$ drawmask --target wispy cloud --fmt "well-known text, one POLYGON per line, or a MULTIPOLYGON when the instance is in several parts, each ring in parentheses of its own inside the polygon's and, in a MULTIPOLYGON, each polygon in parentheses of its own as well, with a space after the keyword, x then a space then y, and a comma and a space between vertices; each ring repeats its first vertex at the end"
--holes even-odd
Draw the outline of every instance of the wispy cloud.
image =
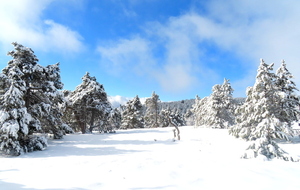
POLYGON ((134 74, 141 75, 145 73, 145 69, 150 68, 153 63, 153 58, 151 54, 150 42, 145 39, 139 37, 135 37, 130 39, 122 39, 116 42, 112 42, 107 45, 102 45, 97 47, 97 50, 101 55, 102 62, 104 62, 107 69, 113 74, 117 75, 125 73, 129 73, 133 72, 134 74))
POLYGON ((267 1, 262 2, 249 0, 245 1, 235 1, 233 0, 227 1, 225 5, 222 1, 217 0, 212 2, 208 5, 209 13, 206 18, 213 27, 217 27, 218 34, 211 36, 211 40, 223 49, 228 50, 238 55, 243 59, 249 59, 248 73, 253 76, 246 75, 239 80, 244 81, 249 81, 248 79, 252 77, 254 79, 253 75, 256 70, 259 63, 259 59, 262 58, 268 63, 275 62, 275 69, 279 66, 282 59, 285 59, 289 70, 294 74, 296 83, 300 85, 300 68, 299 70, 300 58, 298 52, 300 45, 300 27, 298 23, 300 18, 300 12, 298 11, 300 7, 300 2, 295 0, 283 1, 274 1, 271 3, 267 1))
MULTIPOLYGON (((248 0, 244 1, 238 1, 230 0, 225 3, 219 0, 215 0, 206 4, 206 10, 205 14, 199 13, 197 7, 193 7, 190 12, 184 14, 177 17, 170 18, 166 23, 149 23, 145 25, 145 33, 133 38, 127 39, 123 39, 111 44, 109 47, 100 45, 98 49, 103 59, 110 60, 110 64, 114 66, 114 70, 117 71, 136 68, 132 70, 143 70, 142 74, 146 74, 145 70, 147 69, 147 75, 155 80, 160 84, 162 88, 170 92, 178 92, 189 89, 197 84, 199 86, 208 84, 212 86, 214 82, 220 81, 224 78, 217 69, 211 69, 205 62, 209 55, 206 55, 207 49, 207 44, 212 44, 212 46, 239 58, 239 62, 245 70, 238 81, 231 80, 232 84, 236 84, 235 88, 238 96, 244 94, 246 87, 252 85, 255 78, 255 72, 259 63, 259 58, 264 58, 267 63, 275 62, 275 66, 279 66, 282 59, 285 59, 288 67, 295 76, 296 83, 300 85, 300 71, 299 67, 300 59, 297 52, 300 48, 300 27, 298 23, 300 19, 300 2, 294 0, 284 1, 265 2, 248 0)), ((222 62, 222 57, 219 57, 220 64, 227 64, 222 62)))
POLYGON ((43 20, 42 16, 43 12, 52 1, 52 0, 39 1, 31 0, 14 0, 10 1, 0 1, 0 21, 1 25, 0 36, 0 40, 3 46, 6 46, 12 42, 17 41, 33 48, 45 51, 52 51, 64 53, 77 52, 81 51, 84 47, 82 42, 83 38, 75 31, 67 27, 52 20, 43 20))
POLYGON ((109 45, 104 46, 100 46, 96 49, 101 55, 101 62, 106 66, 107 70, 115 75, 130 75, 143 76, 149 78, 158 82, 164 90, 168 91, 177 92, 185 89, 193 84, 195 79, 192 74, 192 69, 189 62, 186 62, 190 55, 186 55, 187 57, 183 58, 175 52, 181 53, 181 51, 175 48, 179 49, 183 46, 174 46, 174 50, 168 51, 166 57, 161 59, 157 59, 154 55, 157 47, 147 38, 135 37, 130 39, 123 39, 109 45))
MULTIPOLYGON (((181 27, 174 30, 176 23, 171 22, 166 26, 159 23, 152 23, 153 27, 147 28, 147 35, 142 36, 135 36, 129 39, 123 39, 113 42, 107 43, 110 45, 99 45, 97 49, 101 56, 101 63, 106 65, 108 71, 121 76, 129 74, 133 74, 139 76, 145 76, 159 83, 162 89, 168 92, 178 93, 189 89, 199 81, 196 78, 196 70, 199 69, 198 50, 196 47, 194 36, 190 36, 185 27, 181 27)), ((206 71, 208 72, 213 73, 213 71, 206 71)))

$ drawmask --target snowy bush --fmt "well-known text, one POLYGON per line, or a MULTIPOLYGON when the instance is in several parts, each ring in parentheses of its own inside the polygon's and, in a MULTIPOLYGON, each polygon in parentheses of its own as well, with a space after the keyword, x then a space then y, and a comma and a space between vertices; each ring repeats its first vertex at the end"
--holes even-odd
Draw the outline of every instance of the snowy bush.
POLYGON ((21 154, 22 150, 22 148, 19 142, 15 137, 16 136, 10 136, 6 134, 2 135, 1 134, 0 145, 0 152, 6 155, 10 155, 17 156, 21 154))
POLYGON ((74 131, 70 126, 66 124, 62 124, 61 127, 61 131, 62 129, 65 133, 70 134, 74 133, 74 131))
POLYGON ((251 143, 242 157, 242 158, 246 159, 251 158, 257 158, 262 157, 264 161, 265 160, 270 160, 274 158, 283 159, 281 160, 297 162, 300 160, 297 158, 295 158, 289 155, 288 153, 281 149, 275 141, 270 139, 271 138, 264 137, 262 138, 260 138, 255 141, 251 143))
POLYGON ((27 152, 38 151, 45 150, 48 145, 47 140, 48 139, 44 136, 40 136, 32 135, 33 136, 29 136, 27 148, 27 152))

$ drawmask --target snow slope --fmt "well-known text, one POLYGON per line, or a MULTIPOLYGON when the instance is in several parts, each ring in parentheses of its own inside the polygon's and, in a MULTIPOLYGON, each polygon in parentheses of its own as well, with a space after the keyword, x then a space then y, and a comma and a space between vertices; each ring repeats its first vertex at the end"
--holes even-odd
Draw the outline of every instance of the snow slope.
MULTIPOLYGON (((61 140, 50 140, 48 150, 25 154, 18 157, 0 157, 0 189, 56 189, 103 189, 124 190, 129 189, 133 190, 150 189, 181 189, 185 190, 196 189, 228 189, 233 190, 237 189, 248 190, 260 189, 265 190, 300 189, 300 163, 287 162, 279 160, 265 161, 258 159, 244 160, 240 158, 247 144, 243 141, 228 135, 227 130, 186 127, 181 127, 181 141, 173 141, 173 128, 153 129, 141 129, 118 131, 114 134, 103 134, 67 135, 61 140)), ((300 157, 300 143, 288 144, 279 145, 288 152, 300 157)))

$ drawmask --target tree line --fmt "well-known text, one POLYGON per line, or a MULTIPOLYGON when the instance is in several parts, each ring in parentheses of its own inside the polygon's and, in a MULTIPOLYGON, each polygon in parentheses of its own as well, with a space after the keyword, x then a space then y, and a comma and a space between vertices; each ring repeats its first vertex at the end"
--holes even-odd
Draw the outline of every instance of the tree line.
POLYGON ((290 156, 276 144, 278 140, 291 141, 295 134, 291 124, 298 121, 300 104, 298 95, 296 93, 297 89, 295 84, 292 80, 293 76, 288 70, 284 61, 274 74, 273 69, 274 63, 267 65, 262 58, 257 71, 255 83, 253 87, 248 87, 246 91, 246 97, 245 102, 235 104, 232 95, 233 90, 228 80, 226 78, 223 84, 213 86, 211 95, 202 99, 197 96, 193 109, 195 116, 195 126, 204 126, 214 128, 225 128, 229 130, 229 134, 242 139, 252 142, 242 156, 242 158, 249 158, 263 156, 268 159, 277 158, 285 160, 295 161, 299 159, 290 156))
POLYGON ((42 150, 47 147, 47 138, 44 134, 52 134, 54 139, 62 138, 64 134, 78 132, 84 133, 101 132, 113 132, 117 129, 127 129, 151 127, 160 127, 175 126, 179 133, 178 126, 193 125, 224 129, 228 129, 230 134, 236 137, 255 142, 247 149, 249 150, 243 157, 255 157, 262 154, 269 158, 278 157, 287 160, 291 160, 284 151, 279 148, 275 141, 277 139, 289 140, 293 134, 292 123, 296 121, 299 115, 299 99, 295 93, 297 89, 295 83, 291 80, 293 76, 287 69, 284 61, 276 73, 272 73, 273 64, 267 65, 262 59, 257 72, 256 81, 253 87, 247 88, 247 98, 232 98, 233 89, 228 79, 224 79, 223 84, 213 85, 211 95, 202 99, 196 95, 196 99, 173 102, 161 102, 158 95, 153 92, 151 97, 146 99, 145 104, 142 104, 138 96, 117 108, 112 108, 104 88, 97 80, 87 72, 82 78, 82 82, 78 85, 74 91, 64 90, 60 75, 59 63, 44 67, 38 64, 38 60, 31 49, 15 42, 13 42, 14 49, 8 53, 12 58, 0 74, 0 151, 5 154, 12 155, 19 155, 24 152, 42 150))
POLYGON ((121 129, 142 128, 146 126, 153 127, 159 127, 162 120, 166 127, 171 120, 176 121, 176 114, 171 113, 170 110, 165 111, 165 117, 171 117, 171 119, 161 119, 158 106, 160 102, 158 95, 153 93, 152 97, 146 100, 146 109, 141 103, 137 95, 133 100, 128 101, 126 105, 113 109, 108 100, 104 87, 93 77, 87 72, 82 78, 82 83, 78 85, 74 91, 63 90, 63 84, 61 81, 59 63, 44 67, 38 64, 39 61, 32 49, 17 43, 13 41, 14 50, 7 53, 12 58, 0 74, 0 152, 9 155, 19 155, 24 152, 29 152, 37 150, 44 150, 47 146, 47 138, 45 134, 51 134, 54 139, 61 139, 65 134, 74 132, 89 133, 95 130, 102 132, 114 132, 115 129, 121 129))

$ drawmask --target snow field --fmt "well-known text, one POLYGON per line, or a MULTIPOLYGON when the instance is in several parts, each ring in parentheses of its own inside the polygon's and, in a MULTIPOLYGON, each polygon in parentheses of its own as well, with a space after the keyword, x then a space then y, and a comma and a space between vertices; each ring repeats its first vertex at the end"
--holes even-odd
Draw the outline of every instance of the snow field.
MULTIPOLYGON (((6 189, 112 189, 125 190, 130 189, 134 190, 141 189, 203 189, 207 190, 214 189, 241 189, 245 190, 256 189, 286 189, 293 190, 300 189, 299 177, 300 173, 300 163, 286 162, 281 160, 263 161, 263 159, 253 159, 245 160, 240 158, 247 146, 247 142, 235 138, 229 135, 227 130, 218 129, 196 128, 186 126, 180 128, 182 141, 173 141, 173 128, 145 129, 121 130, 114 134, 80 134, 68 135, 60 140, 49 140, 49 147, 44 151, 29 153, 16 157, 2 157, 0 165, 0 187, 6 189)), ((300 153, 300 143, 290 144, 279 144, 285 150, 299 157, 300 153)))

